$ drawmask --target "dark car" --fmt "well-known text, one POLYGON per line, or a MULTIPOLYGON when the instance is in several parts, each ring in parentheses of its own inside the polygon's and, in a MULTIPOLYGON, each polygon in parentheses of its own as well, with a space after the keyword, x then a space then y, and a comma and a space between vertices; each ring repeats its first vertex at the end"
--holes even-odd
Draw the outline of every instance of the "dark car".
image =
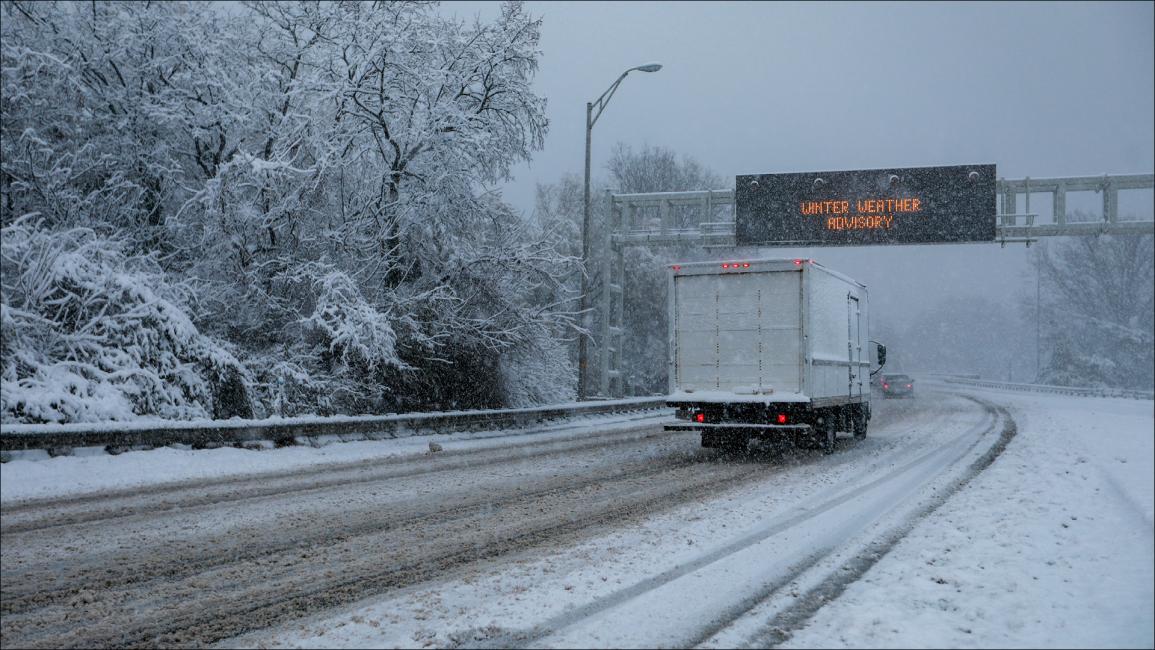
POLYGON ((884 397, 890 398, 895 397, 913 397, 914 380, 909 375, 901 374, 888 374, 882 376, 880 387, 883 393, 884 397))

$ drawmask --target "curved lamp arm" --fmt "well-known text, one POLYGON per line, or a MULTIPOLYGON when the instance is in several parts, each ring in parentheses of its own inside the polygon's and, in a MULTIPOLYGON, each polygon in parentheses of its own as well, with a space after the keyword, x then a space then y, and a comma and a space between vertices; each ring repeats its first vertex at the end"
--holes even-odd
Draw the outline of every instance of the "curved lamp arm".
POLYGON ((590 103, 591 109, 591 115, 587 128, 592 128, 612 97, 618 87, 628 74, 635 70, 646 72, 656 72, 662 68, 662 64, 654 62, 636 66, 625 71, 595 101, 590 103))

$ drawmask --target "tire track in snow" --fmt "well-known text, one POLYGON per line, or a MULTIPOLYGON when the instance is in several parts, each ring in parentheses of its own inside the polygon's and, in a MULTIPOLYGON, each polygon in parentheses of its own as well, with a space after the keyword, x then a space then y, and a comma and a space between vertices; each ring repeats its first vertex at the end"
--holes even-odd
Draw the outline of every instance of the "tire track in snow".
POLYGON ((1017 432, 1017 426, 1005 408, 971 397, 975 401, 998 414, 1002 427, 999 437, 989 450, 971 464, 963 475, 955 479, 918 509, 912 516, 871 542, 855 556, 831 570, 826 578, 799 597, 794 604, 779 611, 744 647, 776 647, 790 638, 792 632, 802 628, 824 605, 838 597, 852 584, 860 579, 898 544, 918 523, 937 510, 952 496, 962 489, 1001 454, 1017 432))
MULTIPOLYGON (((36 601, 36 582, 50 577, 53 569, 16 576, 5 566, 4 590, 15 596, 22 591, 23 612, 5 595, 6 614, 0 624, 0 636, 7 647, 175 646, 200 645, 295 618, 310 611, 339 605, 391 589, 427 580, 458 566, 548 542, 571 539, 594 526, 620 523, 755 479, 771 469, 760 465, 720 465, 701 472, 702 455, 679 452, 648 461, 659 466, 624 473, 619 465, 608 475, 603 472, 582 477, 562 476, 552 488, 534 493, 514 493, 502 499, 487 493, 487 502, 434 517, 414 517, 405 525, 389 526, 361 535, 350 535, 338 528, 302 547, 276 550, 258 544, 242 557, 217 549, 212 567, 191 567, 182 559, 158 561, 147 573, 141 573, 138 550, 122 550, 120 576, 139 575, 141 580, 109 586, 103 572, 75 574, 46 598, 36 601)), ((275 543, 279 530, 261 532, 275 543)))
MULTIPOLYGON (((27 572, 7 565, 4 571, 4 584, 0 589, 0 611, 6 616, 68 600, 79 592, 77 585, 96 579, 106 589, 159 580, 169 580, 206 571, 220 566, 275 554, 309 549, 329 539, 367 537, 395 528, 446 521, 517 499, 544 498, 561 491, 578 489, 611 480, 622 468, 604 467, 581 477, 568 479, 561 488, 556 480, 544 480, 523 489, 467 495, 464 502, 456 504, 429 502, 410 504, 407 509, 378 517, 373 507, 350 507, 335 519, 303 524, 256 545, 249 540, 260 535, 260 525, 232 530, 229 538, 222 539, 205 548, 191 547, 180 539, 141 550, 148 554, 136 562, 125 562, 123 549, 104 553, 93 552, 82 558, 69 555, 56 562, 40 562, 27 572)), ((22 535, 4 534, 4 543, 40 547, 46 536, 65 534, 82 537, 87 530, 99 536, 103 527, 122 522, 116 518, 90 521, 68 531, 57 530, 59 526, 29 531, 22 535)), ((644 466, 633 468, 632 478, 647 478, 694 463, 693 459, 671 456, 644 466)), ((163 505, 137 516, 141 518, 163 518, 171 506, 163 505)), ((349 488, 366 489, 367 480, 324 488, 336 491, 349 488)), ((283 495, 262 497, 265 501, 284 500, 307 490, 303 488, 283 495)), ((635 437, 599 445, 599 449, 638 442, 635 437)), ((392 481, 400 477, 386 473, 372 482, 392 481)), ((463 468, 458 466, 417 473, 423 475, 463 468)), ((505 462, 522 462, 527 456, 506 457, 505 462)), ((252 497, 246 497, 246 506, 259 506, 252 497)), ((207 510, 210 506, 198 505, 196 510, 207 510)), ((474 468, 477 464, 469 463, 464 468, 474 468)), ((573 449, 552 453, 573 453, 573 449)))
POLYGON ((452 450, 440 456, 407 456, 325 465, 289 471, 215 479, 200 479, 173 484, 107 491, 75 497, 30 500, 4 505, 0 534, 7 535, 119 518, 147 515, 164 510, 192 508, 266 497, 279 497, 296 492, 307 492, 390 479, 395 479, 506 462, 563 455, 587 449, 626 444, 661 435, 653 423, 668 420, 668 416, 642 416, 606 424, 609 432, 596 435, 581 433, 541 440, 515 440, 512 444, 460 451, 452 450))
MULTIPOLYGON (((528 633, 505 635, 491 640, 496 645, 579 647, 595 637, 593 630, 632 631, 630 622, 666 615, 669 625, 661 638, 645 632, 612 638, 611 644, 620 647, 691 646, 702 643, 820 563, 843 543, 829 540, 822 546, 791 556, 791 562, 750 585, 743 595, 723 605, 697 599, 689 608, 709 611, 706 621, 675 611, 681 594, 714 594, 725 590, 711 574, 744 554, 759 557, 773 557, 752 552, 773 538, 798 529, 854 501, 883 490, 895 490, 913 482, 916 490, 944 468, 954 465, 987 436, 997 431, 1001 434, 988 451, 966 471, 969 478, 985 467, 999 454, 1014 433, 1014 423, 1005 411, 978 399, 968 398, 982 406, 989 418, 943 447, 931 450, 861 486, 850 488, 837 496, 808 507, 803 506, 706 555, 635 584, 612 595, 553 618, 528 633)), ((839 567, 825 584, 772 624, 774 629, 788 630, 792 620, 804 620, 813 614, 804 603, 820 606, 837 589, 842 590, 870 566, 839 567)), ((890 548, 923 514, 920 510, 901 527, 877 542, 877 548, 890 548)), ((882 498, 883 507, 858 515, 862 527, 891 509, 882 498)), ((934 498, 943 501, 965 484, 962 480, 934 498)), ((752 645, 768 643, 774 639, 759 638, 752 645)), ((870 561, 870 553, 862 555, 864 561, 870 561)))

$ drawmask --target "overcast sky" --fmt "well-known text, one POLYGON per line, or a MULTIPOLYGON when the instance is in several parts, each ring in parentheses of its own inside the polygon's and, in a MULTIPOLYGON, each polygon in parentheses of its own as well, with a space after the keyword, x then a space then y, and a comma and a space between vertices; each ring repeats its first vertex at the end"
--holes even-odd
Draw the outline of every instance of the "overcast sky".
MULTIPOLYGON (((544 150, 504 189, 507 201, 531 209, 534 183, 582 170, 585 103, 595 98, 625 69, 650 60, 663 63, 660 73, 631 73, 594 130, 594 167, 600 174, 613 142, 661 145, 691 155, 726 177, 736 174, 994 162, 1004 178, 1146 172, 1155 168, 1153 3, 895 4, 881 3, 529 2, 530 12, 543 18, 541 67, 535 86, 549 101, 550 132, 544 150)), ((445 8, 463 15, 495 15, 499 3, 448 3, 445 8)))
MULTIPOLYGON (((549 132, 545 146, 503 189, 505 198, 518 209, 532 211, 535 184, 582 171, 585 103, 596 98, 624 69, 654 60, 665 65, 659 73, 630 73, 594 129, 594 176, 602 176, 613 142, 659 145, 694 157, 729 180, 739 174, 980 163, 995 163, 1002 178, 1153 172, 1155 168, 1155 77, 1152 3, 919 3, 529 2, 530 12, 543 18, 541 64, 535 87, 548 99, 549 132)), ((871 285, 876 314, 913 315, 940 291, 989 296, 1008 306, 1017 287, 1033 283, 1023 246, 973 245, 814 249, 806 253, 871 285)), ((492 18, 499 4, 449 2, 444 11, 492 18)), ((1123 211, 1151 211, 1150 192, 1143 199, 1123 198, 1123 211)), ((1095 207, 1098 197, 1072 198, 1070 208, 1095 207)), ((799 251, 763 251, 793 255, 799 251)))

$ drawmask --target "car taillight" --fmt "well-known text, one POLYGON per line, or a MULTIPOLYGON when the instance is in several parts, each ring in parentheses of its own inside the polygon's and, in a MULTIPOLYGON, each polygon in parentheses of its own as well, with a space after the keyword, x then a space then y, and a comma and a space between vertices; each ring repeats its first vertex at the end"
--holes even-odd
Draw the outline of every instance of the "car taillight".
POLYGON ((696 422, 700 423, 704 423, 705 421, 705 417, 704 413, 696 413, 695 418, 696 422))
POLYGON ((782 413, 781 413, 777 415, 777 423, 780 424, 786 424, 788 419, 786 414, 782 413))
POLYGON ((888 383, 884 383, 883 386, 884 389, 888 389, 889 388, 889 384, 888 383))
POLYGON ((908 388, 912 388, 912 384, 907 384, 906 387, 908 388))

